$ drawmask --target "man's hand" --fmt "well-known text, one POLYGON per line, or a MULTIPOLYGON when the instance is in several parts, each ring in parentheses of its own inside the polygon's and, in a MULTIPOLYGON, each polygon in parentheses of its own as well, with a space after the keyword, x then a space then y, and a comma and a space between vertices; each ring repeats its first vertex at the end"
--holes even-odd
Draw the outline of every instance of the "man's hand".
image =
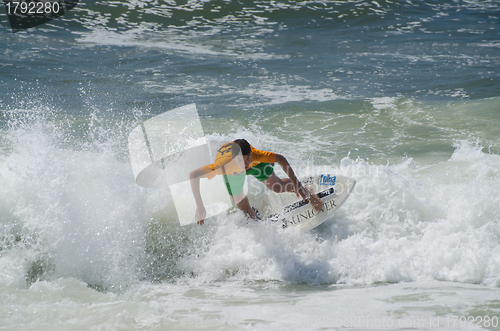
POLYGON ((195 215, 195 219, 199 225, 203 225, 204 224, 204 220, 206 217, 206 211, 204 207, 205 206, 197 206, 196 212, 195 215))
POLYGON ((298 189, 296 189, 296 195, 298 192, 302 198, 305 202, 308 198, 313 208, 317 211, 315 212, 320 212, 322 208, 322 202, 321 200, 316 193, 314 193, 312 189, 310 187, 306 187, 302 186, 299 182, 298 189))
POLYGON ((321 200, 316 193, 315 193, 311 191, 309 199, 311 204, 316 211, 316 212, 320 212, 322 210, 322 206, 323 204, 321 200))

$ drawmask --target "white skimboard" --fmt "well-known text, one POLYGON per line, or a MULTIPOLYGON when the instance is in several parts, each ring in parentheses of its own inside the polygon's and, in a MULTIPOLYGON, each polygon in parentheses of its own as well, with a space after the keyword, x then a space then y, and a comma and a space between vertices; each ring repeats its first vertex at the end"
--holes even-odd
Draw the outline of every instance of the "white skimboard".
POLYGON ((275 193, 269 190, 251 199, 250 200, 250 205, 258 210, 262 220, 267 220, 275 222, 281 222, 283 228, 294 229, 302 233, 313 229, 332 217, 333 213, 337 210, 346 199, 353 189, 356 181, 352 178, 327 174, 323 174, 305 178, 301 180, 302 184, 311 188, 320 198, 323 203, 322 211, 317 212, 308 201, 299 200, 294 193, 275 193))

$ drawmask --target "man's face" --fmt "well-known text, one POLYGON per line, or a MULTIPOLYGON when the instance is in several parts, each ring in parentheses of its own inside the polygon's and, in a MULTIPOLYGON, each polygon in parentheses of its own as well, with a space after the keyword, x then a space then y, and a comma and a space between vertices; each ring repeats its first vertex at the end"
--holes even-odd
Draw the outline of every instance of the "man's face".
POLYGON ((240 154, 233 159, 233 160, 236 165, 237 166, 241 169, 248 170, 251 162, 251 155, 243 155, 243 156, 240 154))
POLYGON ((248 170, 249 168, 249 166, 251 162, 251 154, 247 155, 244 155, 243 157, 245 168, 245 170, 248 170))

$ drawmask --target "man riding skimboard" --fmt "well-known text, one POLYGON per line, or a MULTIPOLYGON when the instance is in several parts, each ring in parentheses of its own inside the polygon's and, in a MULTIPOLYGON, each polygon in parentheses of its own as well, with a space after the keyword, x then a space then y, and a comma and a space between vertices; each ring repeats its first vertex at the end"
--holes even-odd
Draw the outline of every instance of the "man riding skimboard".
POLYGON ((319 197, 301 184, 290 165, 285 157, 280 154, 256 149, 243 139, 239 139, 225 144, 220 147, 217 153, 215 162, 194 170, 190 173, 191 188, 197 205, 195 216, 197 223, 202 225, 206 217, 206 213, 200 192, 200 178, 206 178, 211 179, 218 175, 224 176, 225 181, 228 192, 239 209, 243 211, 246 215, 254 219, 258 218, 256 210, 251 207, 248 199, 243 190, 246 175, 252 175, 258 180, 264 183, 268 188, 277 193, 289 192, 293 192, 304 200, 309 199, 315 210, 319 212, 322 207, 322 203, 319 197), (278 163, 289 178, 282 179, 277 176, 274 171, 274 163, 278 163))

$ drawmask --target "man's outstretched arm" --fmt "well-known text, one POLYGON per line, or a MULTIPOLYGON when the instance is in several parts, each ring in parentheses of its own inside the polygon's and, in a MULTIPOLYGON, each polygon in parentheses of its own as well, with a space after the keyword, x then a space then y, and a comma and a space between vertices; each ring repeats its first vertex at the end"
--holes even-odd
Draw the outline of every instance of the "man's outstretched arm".
POLYGON ((322 202, 317 195, 313 192, 309 192, 300 182, 297 178, 292 168, 287 160, 284 156, 280 154, 276 154, 276 161, 281 167, 293 183, 296 194, 300 195, 303 200, 309 199, 316 211, 320 211, 322 207, 322 202))
POLYGON ((204 224, 204 220, 206 216, 206 211, 201 197, 200 188, 200 178, 205 177, 204 173, 202 168, 198 168, 190 172, 190 179, 191 189, 197 206, 195 214, 195 219, 198 224, 202 225, 204 224))
POLYGON ((287 160, 284 156, 280 154, 276 154, 276 161, 287 175, 293 183, 295 192, 299 195, 305 200, 307 197, 306 195, 307 193, 304 188, 300 182, 297 178, 292 168, 287 160))

